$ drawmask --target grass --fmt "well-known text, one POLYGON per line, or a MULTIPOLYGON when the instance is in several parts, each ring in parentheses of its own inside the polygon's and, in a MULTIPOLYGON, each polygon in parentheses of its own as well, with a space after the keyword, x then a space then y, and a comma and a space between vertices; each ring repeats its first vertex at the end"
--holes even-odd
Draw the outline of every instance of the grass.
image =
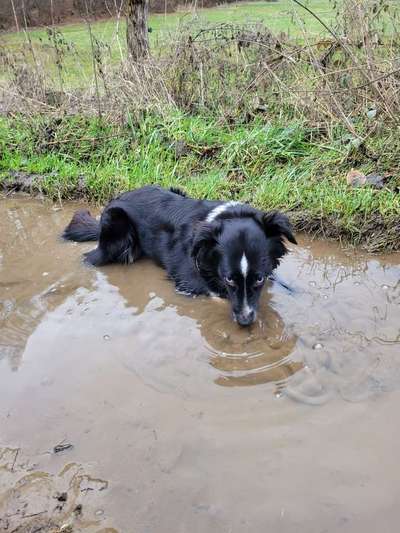
MULTIPOLYGON (((200 26, 205 23, 218 24, 230 23, 243 25, 247 24, 262 23, 275 33, 284 32, 290 35, 300 36, 302 23, 310 36, 324 33, 324 30, 318 21, 308 13, 300 9, 290 0, 280 0, 276 2, 256 2, 229 4, 218 7, 184 11, 165 14, 151 14, 149 21, 150 32, 150 42, 153 52, 163 49, 165 42, 171 40, 180 27, 195 23, 200 26)), ((65 49, 64 70, 66 85, 72 87, 85 86, 92 75, 92 54, 88 26, 84 23, 65 24, 59 27, 60 35, 65 49)), ((54 41, 49 37, 46 28, 33 28, 26 33, 22 32, 5 33, 0 38, 0 46, 16 54, 26 54, 27 41, 29 37, 38 59, 46 69, 55 71, 54 41)), ((118 27, 114 19, 97 21, 92 24, 93 34, 112 64, 118 64, 126 53, 125 30, 125 22, 123 16, 118 27)), ((333 12, 330 0, 312 0, 312 9, 327 22, 331 21, 333 12)), ((28 60, 32 60, 28 53, 28 60)))
MULTIPOLYGON (((322 29, 318 21, 308 13, 301 10, 290 0, 280 0, 275 2, 258 1, 252 2, 239 2, 235 4, 227 4, 211 8, 185 10, 164 14, 151 14, 149 18, 150 36, 154 44, 168 32, 175 29, 181 25, 196 20, 216 24, 227 22, 241 24, 259 22, 264 24, 275 32, 285 32, 299 35, 300 28, 294 22, 297 17, 304 21, 310 34, 320 34, 322 29)), ((64 24, 60 27, 65 37, 83 50, 90 50, 90 40, 85 23, 64 24)), ((109 19, 93 22, 93 32, 100 39, 105 42, 111 43, 115 34, 115 20, 109 19)), ((330 0, 314 0, 305 4, 312 6, 313 11, 327 22, 331 21, 332 9, 330 0)), ((25 38, 23 33, 10 32, 3 35, 4 43, 18 45, 24 44, 25 38)), ((46 31, 42 28, 29 29, 30 37, 38 43, 46 39, 46 31)), ((125 27, 124 20, 122 18, 120 32, 124 35, 125 27)))
MULTIPOLYGON (((46 178, 37 185, 42 192, 54 198, 73 198, 79 182, 84 177, 86 197, 91 201, 103 203, 120 192, 151 183, 184 188, 189 194, 201 198, 223 198, 247 201, 263 209, 280 209, 291 212, 297 228, 322 231, 331 236, 340 236, 376 251, 399 246, 398 233, 393 233, 400 216, 400 196, 393 188, 380 191, 371 188, 349 189, 345 177, 352 155, 339 130, 334 141, 326 145, 310 139, 310 131, 300 122, 287 126, 258 122, 234 127, 222 126, 210 117, 186 116, 178 113, 164 118, 149 115, 141 121, 132 121, 126 125, 117 127, 92 118, 78 116, 55 120, 44 117, 37 118, 29 123, 16 119, 0 118, 0 180, 6 181, 11 171, 21 171, 46 178), (371 219, 374 223, 375 235, 371 233, 371 219)), ((366 172, 371 171, 371 165, 367 159, 358 166, 366 172)), ((382 159, 379 164, 389 168, 395 161, 382 159)))
POLYGON ((400 34, 392 29, 398 26, 399 14, 393 1, 379 0, 380 12, 371 0, 343 0, 337 9, 327 0, 309 2, 309 6, 344 37, 345 46, 325 37, 316 19, 302 12, 306 25, 294 13, 292 0, 235 4, 199 11, 199 20, 193 22, 193 14, 152 15, 150 19, 153 58, 134 69, 124 59, 124 26, 120 27, 120 42, 116 37, 116 21, 102 21, 92 24, 99 56, 95 63, 100 89, 96 94, 87 25, 67 25, 49 35, 42 29, 2 36, 4 41, 18 52, 2 58, 11 79, 3 79, 9 114, 0 118, 0 179, 9 191, 22 176, 32 176, 34 190, 58 199, 84 196, 90 201, 103 203, 119 193, 148 183, 182 187, 191 195, 201 198, 222 198, 248 201, 264 210, 277 209, 289 212, 296 228, 344 240, 373 251, 400 250, 400 106, 398 65, 400 34), (385 186, 380 191, 369 186, 351 188, 345 178, 351 168, 385 176, 385 186), (278 39, 267 30, 286 31, 296 37, 278 39), (204 20, 216 24, 225 23, 224 28, 204 25, 204 20), (32 66, 32 54, 45 68, 32 66), (27 37, 35 43, 33 49, 24 44, 27 37), (264 21, 268 28, 253 24, 264 21))

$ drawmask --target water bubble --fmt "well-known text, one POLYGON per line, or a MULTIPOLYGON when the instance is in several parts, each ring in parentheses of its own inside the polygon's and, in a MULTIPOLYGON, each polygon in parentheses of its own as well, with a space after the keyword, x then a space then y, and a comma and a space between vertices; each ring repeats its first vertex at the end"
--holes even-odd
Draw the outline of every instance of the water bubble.
POLYGON ((43 272, 42 275, 44 277, 48 276, 50 274, 47 272, 43 272))
POLYGON ((328 299, 328 295, 323 295, 323 299, 326 300, 328 299))
POLYGON ((309 281, 309 285, 312 286, 316 286, 316 282, 314 281, 309 281))
POLYGON ((383 284, 382 287, 382 289, 386 291, 387 290, 389 289, 389 286, 385 284, 383 284))
POLYGON ((110 340, 111 337, 107 334, 106 333, 103 337, 104 340, 110 340))
POLYGON ((324 346, 320 343, 317 343, 313 345, 313 349, 316 350, 322 349, 323 347, 324 346))
POLYGON ((98 516, 102 516, 104 514, 104 510, 100 509, 99 509, 95 511, 95 515, 98 516))

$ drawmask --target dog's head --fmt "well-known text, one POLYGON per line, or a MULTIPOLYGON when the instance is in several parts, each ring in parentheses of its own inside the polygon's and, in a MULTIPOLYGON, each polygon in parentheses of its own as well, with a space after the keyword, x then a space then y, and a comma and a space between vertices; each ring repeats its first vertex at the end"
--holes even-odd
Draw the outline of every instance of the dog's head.
POLYGON ((255 321, 261 292, 266 280, 271 274, 287 251, 283 238, 297 245, 289 220, 284 214, 277 212, 262 213, 252 208, 245 206, 241 207, 224 213, 214 220, 200 224, 195 235, 192 250, 192 255, 201 274, 213 291, 225 294, 231 302, 233 317, 240 325, 245 326, 251 325, 255 321))

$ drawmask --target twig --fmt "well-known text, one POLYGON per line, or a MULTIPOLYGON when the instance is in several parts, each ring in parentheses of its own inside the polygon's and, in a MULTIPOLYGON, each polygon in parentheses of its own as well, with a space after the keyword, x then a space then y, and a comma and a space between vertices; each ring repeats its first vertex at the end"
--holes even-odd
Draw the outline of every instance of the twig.
POLYGON ((11 469, 12 473, 14 470, 15 464, 20 450, 19 447, 16 451, 13 462, 11 469))
POLYGON ((24 23, 24 34, 28 42, 30 51, 35 65, 37 78, 39 79, 41 78, 39 68, 39 64, 37 60, 33 45, 28 29, 26 14, 25 4, 25 0, 22 0, 22 4, 24 23))
MULTIPOLYGON (((306 11, 314 17, 337 41, 352 59, 355 64, 359 66, 358 60, 354 54, 349 46, 345 43, 343 39, 336 34, 327 24, 323 22, 321 18, 309 8, 303 4, 298 0, 291 0, 306 11)), ((379 87, 374 84, 374 80, 371 80, 365 70, 360 69, 361 74, 367 79, 367 84, 371 84, 375 91, 377 93, 385 107, 388 113, 394 122, 398 123, 397 117, 393 113, 390 108, 387 104, 386 99, 379 88, 379 87)))
POLYGON ((43 511, 27 515, 24 515, 20 517, 22 518, 30 518, 45 514, 49 511, 45 510, 43 510, 43 511))
POLYGON ((15 97, 21 98, 24 100, 26 100, 39 105, 48 109, 54 110, 54 112, 57 108, 49 104, 42 102, 41 101, 19 93, 14 93, 16 92, 6 87, 2 87, 2 91, 6 92, 10 94, 15 97))
MULTIPOLYGON (((329 91, 322 91, 319 89, 290 89, 294 92, 300 93, 317 92, 319 94, 331 94, 331 92, 338 94, 352 90, 359 90, 379 81, 387 78, 399 72, 400 72, 400 68, 399 68, 382 75, 374 79, 367 82, 354 87, 344 88, 339 90, 329 91)), ((356 66, 355 69, 359 69, 356 66)))
POLYGON ((123 5, 123 0, 122 0, 118 9, 116 2, 118 0, 114 0, 114 4, 116 9, 117 14, 116 27, 116 37, 120 54, 121 60, 122 61, 124 56, 123 53, 119 35, 120 25, 121 14, 123 5))
POLYGON ((306 6, 303 4, 298 0, 291 0, 306 11, 314 17, 334 38, 337 41, 342 44, 342 41, 336 34, 319 16, 306 6))
POLYGON ((14 3, 14 0, 11 0, 11 2, 14 18, 16 26, 16 29, 18 33, 20 30, 17 16, 14 3))
MULTIPOLYGON (((10 196, 12 194, 18 190, 14 187, 15 188, 10 188, 7 192, 3 193, 5 196, 6 197, 10 196)), ((16 146, 15 144, 14 146, 16 146)))
POLYGON ((89 10, 87 0, 85 0, 86 14, 85 22, 87 24, 90 37, 91 50, 92 54, 92 60, 93 68, 95 83, 96 93, 98 108, 98 113, 100 119, 102 116, 99 89, 97 73, 96 63, 95 59, 94 46, 92 30, 89 15, 89 10))
MULTIPOLYGON (((329 90, 327 92, 333 102, 337 112, 341 117, 344 123, 348 129, 353 135, 357 137, 356 131, 353 125, 344 111, 343 107, 336 97, 331 87, 329 78, 325 78, 325 84, 329 90)), ((324 74, 325 72, 320 61, 316 57, 314 49, 310 49, 310 56, 317 68, 320 73, 324 74)), ((308 44, 308 37, 303 29, 303 34, 307 44, 308 44)))
POLYGON ((57 453, 73 448, 73 445, 70 443, 65 443, 64 445, 65 438, 64 440, 53 448, 53 452, 56 453, 57 453))

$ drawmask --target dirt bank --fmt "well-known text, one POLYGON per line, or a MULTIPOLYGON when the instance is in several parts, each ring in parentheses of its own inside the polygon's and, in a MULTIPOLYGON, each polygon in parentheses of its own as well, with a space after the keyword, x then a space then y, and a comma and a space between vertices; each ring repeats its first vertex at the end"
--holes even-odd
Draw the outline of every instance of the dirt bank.
MULTIPOLYGON (((287 212, 295 229, 309 234, 314 237, 336 240, 347 246, 357 246, 371 253, 381 253, 387 251, 396 251, 400 249, 400 220, 388 221, 378 214, 371 218, 369 222, 363 221, 355 231, 348 228, 340 217, 332 215, 319 216, 305 209, 291 209, 287 212)), ((47 182, 49 176, 32 174, 18 171, 9 171, 8 176, 0 180, 0 190, 9 195, 18 192, 26 193, 34 197, 45 197, 49 192, 47 182)), ((54 199, 79 200, 91 200, 91 191, 83 174, 78 180, 78 184, 72 182, 70 188, 64 188, 55 195, 53 189, 50 194, 54 199)))

